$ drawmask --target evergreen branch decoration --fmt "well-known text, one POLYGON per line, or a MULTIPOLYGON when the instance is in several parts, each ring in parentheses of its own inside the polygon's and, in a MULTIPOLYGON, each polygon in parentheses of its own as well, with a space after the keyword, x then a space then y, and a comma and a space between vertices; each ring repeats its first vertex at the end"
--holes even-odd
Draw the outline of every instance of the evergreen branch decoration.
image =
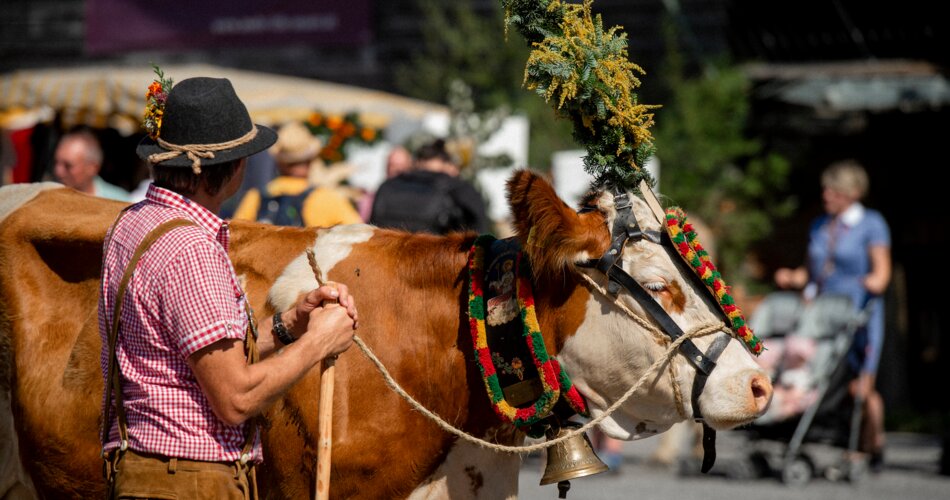
POLYGON ((653 138, 649 128, 654 124, 652 110, 659 106, 639 103, 635 89, 641 85, 636 75, 646 72, 628 59, 627 38, 619 26, 605 30, 600 16, 591 13, 592 0, 577 4, 566 3, 561 0, 501 0, 506 14, 506 25, 516 26, 533 48, 525 67, 524 86, 541 96, 554 107, 559 115, 572 121, 575 139, 588 150, 584 160, 586 171, 594 177, 594 184, 635 190, 641 179, 653 186, 653 179, 643 166, 654 151, 653 138))

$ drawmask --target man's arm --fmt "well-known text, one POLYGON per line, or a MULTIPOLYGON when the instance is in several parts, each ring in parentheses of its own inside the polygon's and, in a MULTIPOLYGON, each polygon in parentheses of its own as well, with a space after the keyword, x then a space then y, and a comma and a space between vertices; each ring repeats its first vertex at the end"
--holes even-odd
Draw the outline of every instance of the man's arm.
MULTIPOLYGON (((320 361, 343 352, 351 346, 356 324, 348 308, 355 312, 353 301, 349 297, 348 306, 332 303, 313 307, 309 312, 304 334, 294 343, 282 349, 279 354, 252 365, 246 363, 242 340, 238 339, 223 339, 197 351, 187 359, 215 414, 228 425, 237 425, 262 412, 320 361)), ((292 312, 311 306, 298 304, 292 312)), ((273 337, 270 333, 261 337, 273 337)), ((315 291, 318 297, 323 292, 315 291)))

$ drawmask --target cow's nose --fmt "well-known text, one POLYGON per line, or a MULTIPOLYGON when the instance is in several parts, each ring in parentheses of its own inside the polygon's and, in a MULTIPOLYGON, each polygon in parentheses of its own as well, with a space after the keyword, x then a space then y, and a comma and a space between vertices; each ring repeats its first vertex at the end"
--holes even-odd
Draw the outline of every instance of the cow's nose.
POLYGON ((751 379, 750 387, 754 405, 758 415, 762 415, 768 407, 771 400, 773 390, 772 385, 768 377, 763 374, 756 374, 751 379))

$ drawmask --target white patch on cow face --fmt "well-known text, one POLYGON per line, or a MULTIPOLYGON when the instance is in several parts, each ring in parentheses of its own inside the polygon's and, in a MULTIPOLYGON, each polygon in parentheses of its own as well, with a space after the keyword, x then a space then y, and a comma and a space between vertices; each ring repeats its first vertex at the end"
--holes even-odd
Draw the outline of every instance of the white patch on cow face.
MULTIPOLYGON (((629 390, 668 349, 668 344, 660 341, 599 292, 594 292, 588 302, 584 320, 578 331, 566 341, 558 357, 582 393, 588 398, 593 416, 597 417, 629 390)), ((600 423, 604 432, 611 437, 628 440, 646 437, 665 430, 693 412, 690 402, 695 369, 680 353, 673 358, 676 375, 675 382, 666 365, 649 376, 645 384, 619 409, 600 423), (680 403, 675 400, 674 383, 683 397, 680 403)), ((764 374, 738 340, 732 339, 718 361, 699 402, 702 415, 714 428, 725 429, 749 422, 761 414, 760 407, 771 389, 760 379, 764 374), (761 386, 759 402, 753 402, 753 379, 761 386)), ((674 282, 685 298, 683 309, 666 311, 685 333, 700 327, 721 322, 717 313, 698 295, 706 291, 696 289, 691 278, 683 275, 672 259, 680 258, 657 243, 646 239, 626 245, 621 266, 646 289, 655 291, 674 282)), ((660 223, 641 199, 634 198, 633 210, 643 231, 658 234, 660 223)), ((629 293, 621 292, 620 301, 631 311, 652 322, 636 300, 629 293)), ((704 353, 715 337, 726 331, 692 340, 704 353)), ((584 269, 595 282, 603 283, 604 277, 600 272, 584 269)))
POLYGON ((434 473, 411 493, 409 500, 438 499, 516 499, 518 494, 518 478, 521 459, 515 454, 496 452, 468 442, 460 440, 453 444, 445 460, 434 473))
POLYGON ((7 216, 27 202, 31 200, 41 192, 46 190, 65 187, 61 184, 52 182, 43 182, 39 183, 14 184, 6 186, 0 187, 0 222, 2 222, 7 216))
MULTIPOLYGON (((319 266, 325 277, 341 261, 347 257, 355 245, 368 241, 376 229, 372 226, 361 224, 354 225, 342 225, 318 230, 313 249, 319 266)), ((279 310, 287 310, 295 304, 298 296, 315 288, 316 282, 307 257, 306 253, 302 253, 292 261, 274 283, 268 295, 269 301, 279 310)))
MULTIPOLYGON (((602 294, 594 292, 590 297, 582 324, 574 335, 568 338, 557 357, 581 393, 586 397, 593 417, 599 416, 634 385, 642 375, 665 350, 651 334, 643 329, 623 313, 602 294)), ((656 374, 618 410, 601 422, 600 426, 607 435, 616 439, 633 440, 651 436, 663 431, 682 418, 676 408, 668 370, 664 369, 656 374)))

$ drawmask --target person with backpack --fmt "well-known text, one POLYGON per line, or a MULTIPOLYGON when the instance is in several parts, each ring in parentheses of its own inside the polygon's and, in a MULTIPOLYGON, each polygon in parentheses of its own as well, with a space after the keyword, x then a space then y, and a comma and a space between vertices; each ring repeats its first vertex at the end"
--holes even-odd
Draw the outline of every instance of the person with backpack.
POLYGON ((369 223, 380 227, 438 234, 446 234, 450 232, 472 230, 483 234, 491 229, 484 200, 472 184, 458 176, 459 169, 451 155, 447 152, 444 141, 440 139, 419 148, 415 153, 413 168, 385 181, 376 192, 369 223))
POLYGON ((320 140, 313 136, 302 122, 290 122, 279 129, 277 142, 270 151, 276 161, 278 176, 267 184, 262 191, 253 188, 247 191, 235 211, 233 218, 237 220, 252 220, 282 226, 315 227, 327 227, 339 224, 361 223, 362 219, 349 199, 335 190, 325 186, 314 186, 309 182, 308 177, 312 162, 318 157, 321 147, 320 140))

